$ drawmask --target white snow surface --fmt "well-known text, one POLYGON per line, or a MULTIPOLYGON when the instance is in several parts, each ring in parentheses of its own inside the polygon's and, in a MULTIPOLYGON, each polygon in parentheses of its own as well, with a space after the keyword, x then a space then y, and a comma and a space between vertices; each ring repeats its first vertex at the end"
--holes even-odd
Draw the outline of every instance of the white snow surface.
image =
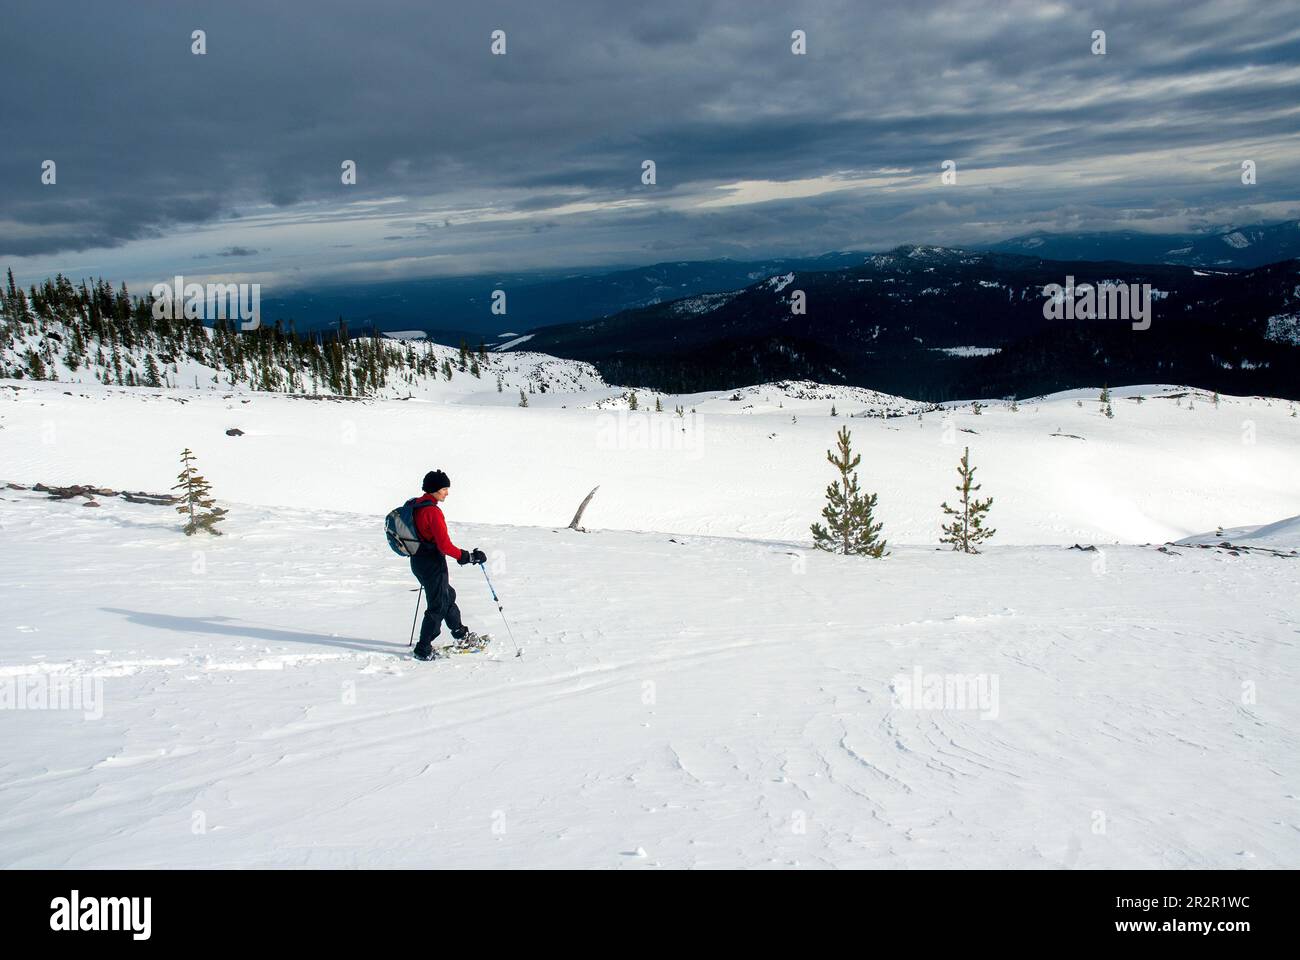
POLYGON ((1070 391, 1039 400, 984 401, 979 416, 968 403, 916 415, 925 405, 873 391, 798 381, 682 396, 660 395, 664 413, 653 413, 653 392, 638 392, 640 411, 628 411, 624 389, 605 386, 569 361, 528 353, 512 355, 552 389, 528 395, 529 408, 518 408, 518 388, 460 374, 408 400, 329 400, 285 395, 0 381, 0 482, 91 483, 120 489, 157 490, 173 482, 178 451, 189 446, 220 499, 249 504, 383 514, 406 498, 426 470, 441 467, 454 481, 451 507, 461 520, 519 525, 566 525, 586 492, 601 484, 584 521, 597 528, 803 541, 818 516, 833 472, 824 458, 840 425, 852 429, 863 489, 877 493, 886 537, 895 543, 932 544, 938 538, 939 502, 950 497, 962 448, 969 446, 1002 544, 1161 543, 1220 527, 1263 523, 1300 513, 1300 421, 1287 401, 1223 396, 1216 408, 1208 393, 1161 386, 1111 388, 1115 419, 1102 415, 1096 389, 1070 391))
POLYGON ((500 352, 508 351, 521 344, 526 342, 534 337, 534 334, 526 334, 506 341, 495 346, 494 350, 500 352))
POLYGON ((969 345, 971 346, 939 347, 930 349, 957 357, 982 357, 994 355, 1001 352, 1001 347, 984 347, 969 345))
POLYGON ((0 381, 0 482, 84 483, 160 492, 174 482, 179 448, 189 445, 228 515, 222 538, 184 538, 172 509, 101 497, 98 508, 0 487, 0 867, 789 867, 1300 867, 1299 560, 1261 552, 1143 546, 1214 531, 1263 546, 1298 545, 1300 423, 1283 400, 1210 396, 1167 386, 1111 388, 1115 419, 1102 416, 1093 389, 1034 399, 879 418, 910 401, 822 385, 786 384, 663 399, 664 413, 591 408, 599 388, 534 394, 526 410, 488 381, 473 394, 458 376, 444 393, 408 400, 336 401, 265 394, 0 381), (496 636, 488 653, 428 664, 407 657, 414 579, 382 539, 381 518, 435 465, 453 476, 445 511, 456 544, 482 547, 523 656, 517 659, 479 570, 451 567, 466 623, 496 636), (811 552, 806 535, 832 474, 824 455, 840 425, 851 429, 893 553, 881 562, 811 552), (952 500, 956 461, 967 444, 993 506, 994 543, 978 557, 937 550, 940 499, 952 500), (985 698, 907 701, 908 691, 964 676, 985 698), (90 696, 81 709, 19 709, 25 698, 72 688, 90 696), (581 534, 564 528, 581 498, 599 482, 581 534))
POLYGON ((1226 528, 1180 540, 1179 544, 1190 545, 1227 543, 1250 547, 1266 548, 1280 551, 1300 553, 1300 516, 1294 516, 1273 523, 1232 528, 1226 528))
POLYGON ((794 273, 791 272, 784 275, 774 276, 767 280, 765 285, 774 291, 778 293, 782 291, 794 281, 795 277, 794 273))

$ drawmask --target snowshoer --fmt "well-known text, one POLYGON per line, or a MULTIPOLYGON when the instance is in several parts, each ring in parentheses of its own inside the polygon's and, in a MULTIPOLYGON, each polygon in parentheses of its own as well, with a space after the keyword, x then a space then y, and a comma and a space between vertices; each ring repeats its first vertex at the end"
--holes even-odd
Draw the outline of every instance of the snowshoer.
POLYGON ((433 644, 440 631, 441 623, 445 620, 453 638, 459 642, 470 636, 470 630, 463 625, 456 601, 456 591, 450 585, 446 557, 452 557, 460 565, 486 563, 486 555, 478 548, 468 551, 455 546, 450 539, 444 517, 439 505, 450 494, 450 478, 440 470, 432 470, 425 475, 422 485, 424 495, 413 502, 416 530, 421 541, 419 548, 410 560, 412 571, 424 590, 427 605, 414 655, 419 660, 433 660, 435 656, 433 644))

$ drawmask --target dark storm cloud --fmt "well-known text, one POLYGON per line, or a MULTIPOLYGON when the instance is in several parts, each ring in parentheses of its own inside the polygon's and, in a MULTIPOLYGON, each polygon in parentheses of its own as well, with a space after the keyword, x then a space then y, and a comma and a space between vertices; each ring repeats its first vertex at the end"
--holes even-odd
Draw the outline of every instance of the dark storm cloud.
POLYGON ((904 3, 659 0, 649 7, 556 0, 544 4, 407 2, 40 3, 9 3, 0 40, 0 102, 8 131, 0 162, 0 255, 29 257, 120 246, 192 225, 222 223, 262 207, 324 225, 369 215, 357 202, 403 198, 391 213, 405 218, 368 237, 380 249, 406 238, 469 256, 523 256, 561 266, 677 249, 683 257, 820 250, 915 240, 962 242, 1050 222, 1076 224, 1174 217, 1191 224, 1233 205, 1291 202, 1300 165, 1293 107, 1300 97, 1300 24, 1286 4, 1228 2, 904 3), (1027 170, 1032 172, 941 192, 867 187, 726 207, 692 207, 738 181, 787 181, 908 170, 937 182, 939 162, 956 158, 964 185, 973 171, 1027 170), (1032 171, 1080 163, 1086 171, 1069 184, 1037 182, 1032 171), (1248 193, 1236 176, 1240 158, 1270 159, 1248 193), (1206 156, 1176 168, 1131 158, 1153 152, 1206 156), (489 33, 507 30, 508 55, 489 56, 489 33), (808 31, 808 56, 790 55, 790 32, 808 31), (1092 30, 1107 30, 1107 56, 1089 54, 1092 30), (457 212, 487 208, 519 220, 460 217, 457 212), (41 162, 57 161, 57 185, 40 184, 41 162), (641 162, 658 164, 658 185, 641 185, 641 162), (194 29, 206 30, 207 55, 189 53, 194 29), (344 159, 358 164, 357 185, 339 183, 344 159), (570 204, 589 205, 579 212, 547 213, 570 204), (652 204, 612 209, 621 200, 652 204))

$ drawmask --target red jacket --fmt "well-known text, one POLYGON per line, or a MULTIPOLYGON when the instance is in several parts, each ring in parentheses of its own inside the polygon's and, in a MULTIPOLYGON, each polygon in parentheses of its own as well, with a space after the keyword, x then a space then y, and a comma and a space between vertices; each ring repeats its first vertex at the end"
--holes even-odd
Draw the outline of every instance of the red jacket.
POLYGON ((417 532, 422 541, 433 543, 446 556, 459 560, 463 551, 452 543, 449 536, 444 516, 433 494, 426 493, 416 500, 416 504, 429 503, 429 507, 421 507, 414 512, 417 532))

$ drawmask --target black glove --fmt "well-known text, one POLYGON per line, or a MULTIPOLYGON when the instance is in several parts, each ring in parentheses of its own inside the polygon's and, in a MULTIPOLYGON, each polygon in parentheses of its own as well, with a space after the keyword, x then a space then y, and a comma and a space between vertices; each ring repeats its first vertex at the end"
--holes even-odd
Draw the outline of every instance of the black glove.
POLYGON ((487 560, 486 554, 480 548, 475 548, 470 555, 470 559, 473 564, 485 564, 487 560))
POLYGON ((466 565, 472 562, 471 556, 470 552, 462 549, 456 563, 462 566, 466 565))

